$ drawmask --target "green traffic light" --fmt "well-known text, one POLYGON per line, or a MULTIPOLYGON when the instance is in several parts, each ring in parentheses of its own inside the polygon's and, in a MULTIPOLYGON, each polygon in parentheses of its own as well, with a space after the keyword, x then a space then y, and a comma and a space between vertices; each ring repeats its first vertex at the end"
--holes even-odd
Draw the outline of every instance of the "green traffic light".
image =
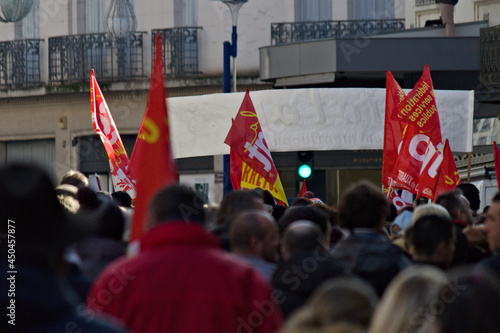
POLYGON ((306 179, 310 177, 312 173, 312 170, 310 166, 306 164, 303 165, 301 165, 298 169, 298 175, 304 179, 306 179))

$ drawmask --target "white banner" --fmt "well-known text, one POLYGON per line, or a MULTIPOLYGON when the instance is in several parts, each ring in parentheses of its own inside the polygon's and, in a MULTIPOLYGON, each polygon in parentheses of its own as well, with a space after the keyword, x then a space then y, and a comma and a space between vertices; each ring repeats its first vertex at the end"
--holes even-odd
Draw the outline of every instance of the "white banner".
MULTIPOLYGON (((342 150, 383 149, 383 133, 385 109, 385 88, 315 88, 310 89, 270 90, 250 92, 250 96, 253 102, 270 150, 278 152, 308 150, 342 150)), ((235 117, 243 99, 245 93, 229 93, 187 97, 167 98, 168 108, 174 158, 227 154, 230 148, 223 142, 231 126, 231 118, 235 117)), ((472 152, 473 113, 474 97, 473 91, 434 90, 442 129, 443 140, 449 139, 452 152, 472 152)))

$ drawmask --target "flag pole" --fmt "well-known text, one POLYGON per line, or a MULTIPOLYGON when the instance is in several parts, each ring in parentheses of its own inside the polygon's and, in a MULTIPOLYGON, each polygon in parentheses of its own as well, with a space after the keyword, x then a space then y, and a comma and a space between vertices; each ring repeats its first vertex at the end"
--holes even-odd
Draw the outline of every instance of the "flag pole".
POLYGON ((471 152, 469 152, 468 155, 468 164, 467 179, 467 183, 470 183, 470 179, 471 167, 471 152))
POLYGON ((387 194, 387 199, 389 198, 392 188, 393 183, 393 179, 391 178, 389 179, 391 179, 389 188, 387 194))

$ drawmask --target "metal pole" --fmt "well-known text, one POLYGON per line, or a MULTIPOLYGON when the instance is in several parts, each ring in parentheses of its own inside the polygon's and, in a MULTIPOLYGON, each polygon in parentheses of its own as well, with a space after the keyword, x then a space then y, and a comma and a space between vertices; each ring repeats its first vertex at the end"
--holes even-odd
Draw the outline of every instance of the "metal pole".
POLYGON ((226 41, 223 44, 223 92, 226 93, 230 93, 230 51, 231 47, 230 42, 226 41))

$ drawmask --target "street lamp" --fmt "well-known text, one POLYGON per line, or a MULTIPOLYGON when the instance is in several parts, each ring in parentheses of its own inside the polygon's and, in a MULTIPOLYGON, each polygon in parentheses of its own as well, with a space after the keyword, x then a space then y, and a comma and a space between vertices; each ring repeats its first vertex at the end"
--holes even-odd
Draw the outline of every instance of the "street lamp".
POLYGON ((106 26, 107 32, 116 38, 124 38, 128 37, 131 33, 135 32, 137 28, 137 22, 132 5, 130 4, 129 0, 112 0, 108 9, 106 17, 106 26))
POLYGON ((0 3, 2 15, 0 15, 0 21, 5 23, 16 22, 21 20, 28 15, 33 5, 33 0, 0 0, 0 3))
POLYGON ((233 92, 236 92, 236 83, 237 79, 236 68, 237 44, 237 21, 239 9, 244 4, 249 0, 222 0, 229 8, 231 12, 232 20, 232 43, 225 41, 224 44, 224 56, 223 79, 223 93, 230 93, 230 57, 233 56, 233 92))
POLYGON ((108 34, 116 38, 117 48, 118 78, 124 78, 125 74, 126 57, 125 56, 125 39, 129 37, 137 28, 137 20, 132 6, 129 0, 112 0, 109 6, 106 17, 106 27, 108 34))

